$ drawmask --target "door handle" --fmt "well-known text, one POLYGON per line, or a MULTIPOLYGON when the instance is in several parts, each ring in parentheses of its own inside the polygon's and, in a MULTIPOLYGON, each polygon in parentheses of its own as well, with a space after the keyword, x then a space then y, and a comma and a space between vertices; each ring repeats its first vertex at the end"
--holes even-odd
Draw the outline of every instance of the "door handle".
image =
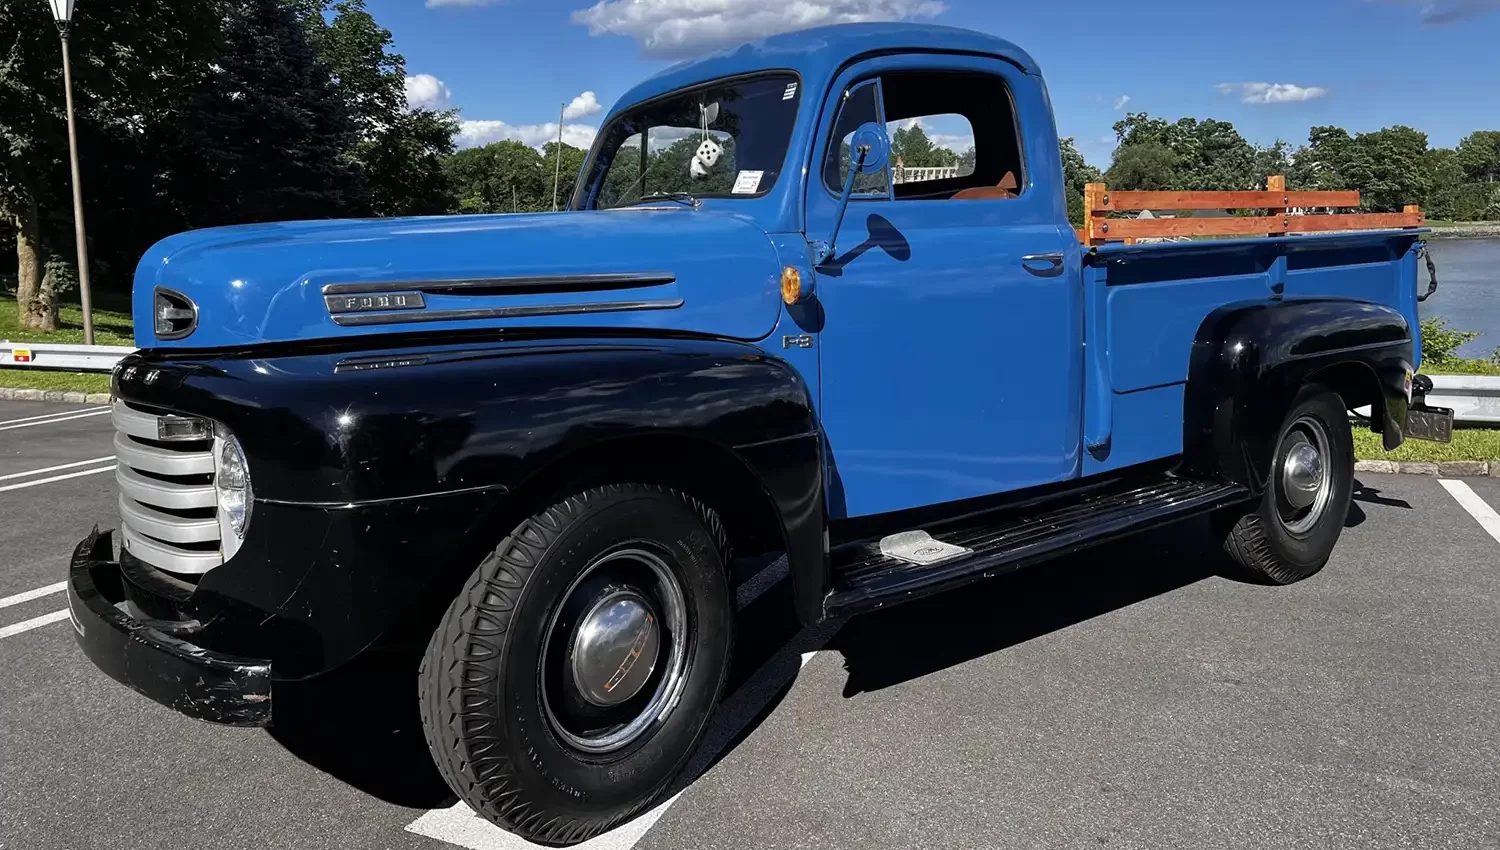
POLYGON ((1053 277, 1062 273, 1064 266, 1064 255, 1060 252, 1052 253, 1024 255, 1021 259, 1022 266, 1029 272, 1035 275, 1045 277, 1053 277))

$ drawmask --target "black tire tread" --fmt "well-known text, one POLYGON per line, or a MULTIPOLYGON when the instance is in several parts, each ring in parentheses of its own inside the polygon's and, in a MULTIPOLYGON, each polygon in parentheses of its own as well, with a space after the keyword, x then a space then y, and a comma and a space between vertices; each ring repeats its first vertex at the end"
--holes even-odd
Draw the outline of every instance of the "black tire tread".
MULTIPOLYGON (((529 575, 551 545, 571 523, 591 512, 601 501, 613 501, 653 493, 674 497, 689 507, 703 524, 726 566, 730 561, 729 536, 716 512, 689 495, 655 484, 610 484, 574 494, 522 521, 473 572, 460 595, 452 602, 430 640, 419 668, 419 706, 424 736, 440 775, 461 800, 487 819, 534 842, 551 845, 573 844, 614 828, 648 807, 663 787, 633 809, 618 813, 606 822, 553 816, 534 810, 515 785, 515 768, 507 757, 468 752, 466 729, 488 724, 484 711, 493 700, 492 678, 472 678, 478 671, 464 663, 481 635, 503 636, 529 575), (482 631, 475 631, 476 623, 489 625, 482 631)), ((716 702, 725 683, 721 678, 716 693, 716 702)), ((501 652, 496 644, 485 651, 501 652)))

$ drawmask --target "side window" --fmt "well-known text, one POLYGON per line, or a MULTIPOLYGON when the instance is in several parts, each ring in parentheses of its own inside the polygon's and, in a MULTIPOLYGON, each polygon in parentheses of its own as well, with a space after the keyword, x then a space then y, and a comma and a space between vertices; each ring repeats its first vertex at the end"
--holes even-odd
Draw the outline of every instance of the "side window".
POLYGON ((895 200, 1002 200, 1018 198, 1026 184, 1022 138, 1013 99, 1003 76, 975 71, 903 71, 881 77, 884 117, 892 140, 893 188, 895 200))
MULTIPOLYGON (((860 83, 848 90, 845 94, 832 137, 836 142, 830 145, 823 169, 825 186, 835 195, 841 195, 852 164, 851 141, 854 132, 864 123, 880 123, 882 114, 880 95, 881 88, 879 80, 869 80, 860 83)), ((889 168, 878 173, 856 175, 852 197, 884 197, 888 194, 890 182, 889 168)))
POLYGON ((970 120, 962 115, 949 113, 941 115, 927 115, 891 122, 887 127, 892 143, 893 182, 899 185, 952 179, 971 176, 974 172, 977 159, 974 130, 970 120))

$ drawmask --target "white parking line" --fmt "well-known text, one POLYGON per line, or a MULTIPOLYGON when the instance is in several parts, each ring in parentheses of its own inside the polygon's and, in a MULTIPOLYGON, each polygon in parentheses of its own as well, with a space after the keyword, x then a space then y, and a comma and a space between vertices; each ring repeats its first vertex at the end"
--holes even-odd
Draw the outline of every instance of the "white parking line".
POLYGON ((3 426, 73 415, 86 416, 96 416, 111 412, 111 408, 107 407, 100 409, 60 411, 47 414, 4 421, 0 421, 0 426, 3 426))
MULTIPOLYGON (((698 750, 682 775, 695 778, 703 773, 721 753, 817 653, 832 638, 841 623, 831 622, 801 631, 769 659, 741 686, 720 704, 698 750)), ((527 841, 483 820, 462 802, 449 808, 428 811, 406 827, 406 831, 472 850, 541 850, 541 846, 527 841)), ((580 850, 631 850, 686 791, 678 791, 653 809, 618 828, 576 846, 580 850)), ((743 609, 788 574, 787 561, 783 557, 741 585, 737 593, 737 609, 743 609)))
POLYGON ((58 583, 0 599, 0 609, 20 604, 60 592, 66 588, 67 582, 58 582, 58 583))
POLYGON ((70 415, 56 414, 42 421, 14 420, 7 423, 0 423, 0 431, 5 431, 22 428, 42 426, 79 419, 99 416, 110 413, 110 408, 96 411, 75 412, 70 415))
POLYGON ((37 475, 101 463, 115 461, 114 455, 99 458, 60 465, 12 474, 0 475, 0 481, 31 477, 37 475))
POLYGON ((98 474, 114 472, 116 468, 114 464, 107 467, 66 474, 15 484, 0 486, 0 493, 32 487, 54 482, 98 474))
POLYGON ((1473 491, 1468 484, 1462 481, 1444 479, 1439 482, 1458 502, 1469 513, 1477 520, 1480 525, 1491 537, 1500 543, 1500 514, 1473 491))
POLYGON ((68 619, 69 613, 68 608, 8 626, 0 628, 0 640, 53 623, 68 619))

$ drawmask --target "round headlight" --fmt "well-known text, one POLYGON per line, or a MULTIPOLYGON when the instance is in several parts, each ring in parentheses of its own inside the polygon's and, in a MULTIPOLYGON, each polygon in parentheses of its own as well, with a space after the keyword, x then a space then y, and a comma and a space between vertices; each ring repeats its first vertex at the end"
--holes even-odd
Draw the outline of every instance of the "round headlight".
POLYGON ((247 461, 238 440, 231 434, 223 433, 221 437, 221 446, 217 460, 217 470, 215 481, 219 507, 229 522, 230 527, 238 537, 243 538, 248 523, 253 499, 247 461))

